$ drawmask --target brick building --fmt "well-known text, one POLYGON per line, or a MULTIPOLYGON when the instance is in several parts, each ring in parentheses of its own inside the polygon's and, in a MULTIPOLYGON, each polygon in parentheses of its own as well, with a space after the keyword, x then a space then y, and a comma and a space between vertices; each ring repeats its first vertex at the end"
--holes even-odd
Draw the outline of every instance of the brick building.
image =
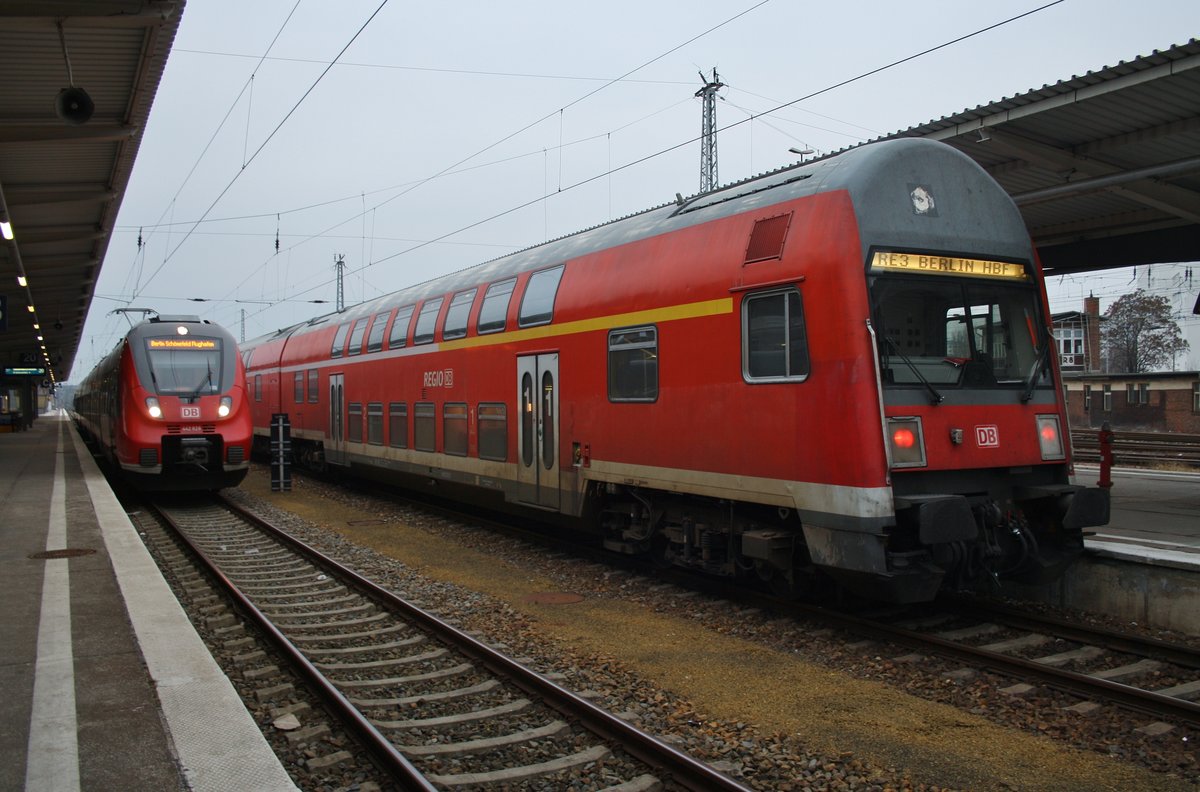
POLYGON ((1114 431, 1146 431, 1200 434, 1200 371, 1130 374, 1112 374, 1073 372, 1064 369, 1063 376, 1066 391, 1068 420, 1072 429, 1099 429, 1106 421, 1114 431))

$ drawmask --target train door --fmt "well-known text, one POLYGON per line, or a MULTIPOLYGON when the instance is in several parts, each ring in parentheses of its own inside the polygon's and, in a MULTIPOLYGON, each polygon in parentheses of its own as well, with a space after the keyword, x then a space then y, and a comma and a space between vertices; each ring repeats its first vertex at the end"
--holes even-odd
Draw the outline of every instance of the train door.
POLYGON ((345 463, 345 415, 344 392, 344 374, 331 374, 329 378, 329 410, 328 435, 325 450, 326 463, 341 465, 345 463))
POLYGON ((560 492, 558 448, 558 353, 521 356, 517 358, 518 404, 520 415, 518 422, 518 501, 556 510, 560 508, 560 492))

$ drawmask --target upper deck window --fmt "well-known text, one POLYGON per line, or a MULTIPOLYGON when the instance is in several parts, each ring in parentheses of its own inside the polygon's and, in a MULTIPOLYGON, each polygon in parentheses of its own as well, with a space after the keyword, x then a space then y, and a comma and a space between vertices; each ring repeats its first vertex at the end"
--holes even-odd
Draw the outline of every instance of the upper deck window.
POLYGON ((371 326, 368 342, 367 352, 376 352, 382 350, 383 346, 383 340, 387 322, 390 312, 383 312, 376 315, 371 326))
POLYGON ((422 305, 417 321, 413 341, 414 345, 431 343, 434 339, 436 323, 444 298, 439 298, 428 300, 422 305))
POLYGON ((446 316, 442 336, 443 340, 459 338, 466 336, 469 315, 476 291, 475 288, 457 293, 453 297, 446 316))
POLYGON ((363 350, 363 341, 366 333, 368 318, 364 318, 357 321, 350 336, 348 354, 352 356, 361 354, 363 350))
POLYGON ((511 296, 516 282, 516 278, 512 278, 491 284, 486 291, 479 315, 477 327, 477 332, 481 334, 499 332, 504 331, 511 296))
POLYGON ((553 310, 557 291, 564 268, 564 264, 534 273, 526 286, 518 317, 518 326, 525 327, 551 323, 553 316, 553 310))
POLYGON ((398 309, 389 336, 388 345, 389 349, 397 349, 406 346, 408 330, 413 312, 415 306, 409 305, 398 309))
POLYGON ((339 326, 333 339, 330 354, 331 358, 338 358, 343 355, 345 343, 350 327, 350 323, 339 326))

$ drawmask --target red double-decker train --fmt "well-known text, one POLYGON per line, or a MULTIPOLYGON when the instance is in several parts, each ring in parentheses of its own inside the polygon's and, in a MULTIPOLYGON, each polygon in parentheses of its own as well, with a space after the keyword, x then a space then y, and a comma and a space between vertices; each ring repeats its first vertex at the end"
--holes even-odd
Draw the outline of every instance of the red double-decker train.
POLYGON ((116 473, 136 487, 145 490, 213 490, 239 484, 248 473, 252 436, 251 417, 247 400, 245 372, 235 339, 224 328, 195 316, 158 316, 137 324, 79 385, 74 398, 73 415, 82 433, 111 464, 116 473))
POLYGON ((945 144, 911 138, 866 145, 608 223, 264 336, 245 345, 256 440, 266 444, 272 414, 289 416, 296 459, 309 465, 446 492, 556 519, 597 535, 607 547, 731 577, 753 577, 787 591, 833 579, 856 591, 897 601, 924 601, 945 586, 962 587, 1002 578, 1043 579, 1059 574, 1082 549, 1081 528, 1107 522, 1107 492, 1075 486, 1061 388, 1040 267, 1020 214, 1006 192, 975 163, 945 144))

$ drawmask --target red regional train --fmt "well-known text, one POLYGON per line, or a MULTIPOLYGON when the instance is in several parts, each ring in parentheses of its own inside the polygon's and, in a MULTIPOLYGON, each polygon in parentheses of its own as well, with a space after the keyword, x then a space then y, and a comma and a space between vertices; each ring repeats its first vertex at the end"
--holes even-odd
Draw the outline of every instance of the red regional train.
POLYGON ((136 325, 81 383, 75 394, 73 413, 82 432, 112 464, 122 477, 138 488, 151 491, 213 490, 239 484, 248 472, 253 435, 244 368, 234 337, 222 327, 197 317, 160 315, 136 325))
POLYGON ((639 213, 264 336, 245 345, 256 443, 266 445, 272 414, 288 414, 297 462, 445 492, 560 519, 596 533, 607 547, 730 577, 755 577, 784 592, 829 585, 821 571, 855 592, 896 601, 925 601, 943 587, 963 588, 1004 578, 1039 580, 1059 575, 1082 550, 1082 528, 1108 522, 1108 491, 1075 486, 1061 386, 1039 262, 1014 202, 976 163, 945 144, 909 138, 871 144, 639 213))

